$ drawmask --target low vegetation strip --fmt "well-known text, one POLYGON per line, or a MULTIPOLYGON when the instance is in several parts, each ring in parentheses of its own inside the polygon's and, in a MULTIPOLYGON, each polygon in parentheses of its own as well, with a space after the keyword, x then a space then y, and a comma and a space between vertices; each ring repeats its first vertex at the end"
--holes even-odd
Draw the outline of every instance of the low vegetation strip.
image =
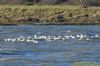
POLYGON ((6 24, 67 24, 67 25, 71 24, 76 25, 91 24, 95 25, 96 24, 100 24, 100 7, 95 7, 81 8, 80 6, 76 6, 60 5, 35 5, 31 6, 19 5, 21 6, 17 5, 0 5, 0 23, 1 25, 6 24))
POLYGON ((100 64, 99 64, 95 62, 76 62, 72 65, 75 66, 100 66, 100 64))

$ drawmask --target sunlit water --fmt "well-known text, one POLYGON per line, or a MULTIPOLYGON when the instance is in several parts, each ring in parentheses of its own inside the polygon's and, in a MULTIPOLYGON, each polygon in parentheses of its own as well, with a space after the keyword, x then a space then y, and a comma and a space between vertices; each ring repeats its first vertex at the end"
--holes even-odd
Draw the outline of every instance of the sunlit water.
POLYGON ((76 62, 95 62, 99 64, 100 64, 100 26, 71 26, 61 25, 63 26, 55 25, 31 25, 29 26, 0 26, 0 66, 71 66, 76 62), (5 41, 5 39, 12 38, 17 38, 21 36, 26 37, 27 40, 27 37, 33 37, 34 35, 43 36, 61 36, 63 38, 64 36, 68 36, 73 35, 73 36, 80 35, 82 34, 82 35, 86 35, 87 37, 80 40, 79 38, 72 38, 74 37, 68 39, 66 38, 65 40, 63 39, 52 40, 40 39, 35 40, 38 41, 37 43, 29 41, 30 42, 24 41, 22 42, 18 41, 12 42, 14 41, 5 41), (93 37, 94 35, 94 39, 93 37))

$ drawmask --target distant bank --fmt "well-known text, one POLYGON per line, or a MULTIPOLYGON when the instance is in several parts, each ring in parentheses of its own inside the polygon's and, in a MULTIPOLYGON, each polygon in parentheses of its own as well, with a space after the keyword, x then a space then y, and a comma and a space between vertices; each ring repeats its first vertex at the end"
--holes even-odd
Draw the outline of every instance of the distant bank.
POLYGON ((16 24, 16 25, 23 24, 57 24, 72 25, 85 25, 83 24, 88 25, 86 24, 93 25, 100 25, 100 7, 96 7, 82 8, 80 6, 76 6, 60 5, 42 5, 26 6, 10 5, 0 5, 0 25, 4 25, 7 24, 5 25, 16 24))

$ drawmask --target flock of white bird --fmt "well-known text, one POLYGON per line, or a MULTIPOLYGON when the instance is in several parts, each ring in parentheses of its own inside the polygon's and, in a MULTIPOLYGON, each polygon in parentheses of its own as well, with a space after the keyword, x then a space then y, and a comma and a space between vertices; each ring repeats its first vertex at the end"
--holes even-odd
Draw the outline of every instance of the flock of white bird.
POLYGON ((39 41, 44 41, 42 40, 46 41, 50 41, 63 40, 63 41, 72 39, 83 40, 87 40, 88 41, 92 39, 100 39, 100 38, 99 34, 96 34, 92 36, 90 36, 82 34, 78 34, 76 35, 68 35, 62 36, 58 35, 58 36, 44 35, 35 35, 26 37, 22 36, 21 36, 14 38, 7 38, 3 40, 6 42, 28 42, 39 43, 39 41))

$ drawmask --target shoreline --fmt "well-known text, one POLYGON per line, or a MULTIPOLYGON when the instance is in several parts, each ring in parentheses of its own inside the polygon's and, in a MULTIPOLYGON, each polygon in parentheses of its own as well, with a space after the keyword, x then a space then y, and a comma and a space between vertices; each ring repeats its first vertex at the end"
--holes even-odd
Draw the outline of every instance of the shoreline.
POLYGON ((61 25, 100 25, 100 7, 96 7, 82 8, 80 6, 76 6, 60 5, 54 5, 56 6, 50 5, 46 5, 38 6, 40 5, 28 6, 21 6, 13 5, 15 6, 7 5, 0 5, 0 25, 13 25, 28 24, 42 24, 47 25, 51 24, 58 25, 56 24, 61 25))

